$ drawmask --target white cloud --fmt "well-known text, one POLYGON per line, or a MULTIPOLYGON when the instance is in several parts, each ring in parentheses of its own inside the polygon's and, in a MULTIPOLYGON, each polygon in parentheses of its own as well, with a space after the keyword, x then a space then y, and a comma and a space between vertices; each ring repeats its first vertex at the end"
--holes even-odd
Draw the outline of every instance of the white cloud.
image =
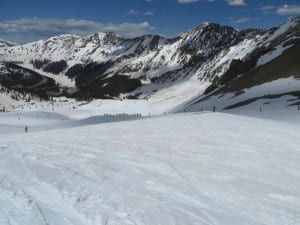
POLYGON ((200 0, 177 0, 178 3, 184 4, 189 3, 197 2, 200 0))
POLYGON ((300 15, 300 5, 284 5, 280 7, 279 7, 276 12, 279 15, 289 15, 293 16, 300 15))
POLYGON ((269 5, 264 5, 266 6, 262 6, 260 9, 260 10, 265 11, 275 10, 277 8, 275 6, 269 5))
POLYGON ((7 40, 19 42, 27 42, 41 39, 46 38, 57 35, 64 34, 70 34, 85 35, 100 32, 114 32, 125 37, 133 37, 141 35, 152 32, 155 28, 147 22, 137 23, 127 23, 115 24, 111 23, 105 24, 97 22, 85 20, 71 19, 54 19, 26 18, 15 20, 10 20, 0 21, 0 38, 7 40))
POLYGON ((151 11, 143 12, 137 11, 139 10, 130 9, 128 12, 129 15, 138 15, 151 16, 155 15, 155 13, 151 11))
POLYGON ((264 6, 263 6, 259 9, 265 14, 272 13, 276 11, 276 7, 271 5, 266 5, 264 6))
POLYGON ((156 13, 149 11, 148 12, 144 12, 143 15, 148 16, 152 16, 156 13))
POLYGON ((282 16, 295 16, 300 15, 300 5, 286 5, 288 4, 281 6, 277 7, 272 5, 267 5, 260 8, 261 11, 265 14, 271 13, 275 13, 282 16))
POLYGON ((233 6, 242 6, 246 5, 246 2, 243 0, 227 0, 228 4, 228 5, 233 6))
POLYGON ((247 17, 240 18, 230 17, 229 18, 230 22, 236 24, 246 23, 247 22, 251 20, 251 18, 247 17))
POLYGON ((185 4, 197 2, 202 1, 202 2, 205 1, 209 2, 213 2, 216 0, 177 0, 178 3, 185 4))
POLYGON ((128 12, 129 15, 135 15, 139 14, 139 11, 132 9, 131 8, 128 12))

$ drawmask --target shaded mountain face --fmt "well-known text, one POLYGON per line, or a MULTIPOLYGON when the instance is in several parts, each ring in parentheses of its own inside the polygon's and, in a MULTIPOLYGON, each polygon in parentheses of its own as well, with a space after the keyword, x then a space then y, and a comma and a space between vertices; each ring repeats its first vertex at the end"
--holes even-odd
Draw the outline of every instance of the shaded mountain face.
POLYGON ((0 63, 8 72, 4 73, 0 71, 0 81, 3 86, 9 86, 10 88, 21 87, 27 90, 35 90, 46 95, 66 95, 81 98, 109 98, 120 97, 161 98, 182 97, 183 101, 187 101, 187 106, 200 103, 203 99, 216 94, 236 93, 260 84, 281 78, 300 75, 297 63, 297 56, 299 59, 299 30, 300 18, 295 18, 280 26, 269 30, 261 30, 251 29, 238 31, 233 28, 216 24, 204 24, 186 32, 174 39, 169 39, 156 35, 147 35, 130 39, 126 39, 113 33, 99 33, 83 37, 71 35, 63 35, 23 45, 14 45, 0 44, 0 63), (23 76, 15 74, 16 67, 23 76), (41 83, 46 86, 44 89, 40 87, 41 83), (27 76, 29 72, 36 75, 27 76), (25 82, 24 78, 31 80, 25 82), (188 101, 192 97, 193 101, 188 101))
POLYGON ((13 63, 6 62, 0 65, 0 84, 8 90, 14 90, 20 92, 20 93, 25 92, 30 93, 44 99, 48 99, 52 94, 59 93, 60 89, 53 79, 43 76, 36 72, 22 67, 18 65, 13 63))

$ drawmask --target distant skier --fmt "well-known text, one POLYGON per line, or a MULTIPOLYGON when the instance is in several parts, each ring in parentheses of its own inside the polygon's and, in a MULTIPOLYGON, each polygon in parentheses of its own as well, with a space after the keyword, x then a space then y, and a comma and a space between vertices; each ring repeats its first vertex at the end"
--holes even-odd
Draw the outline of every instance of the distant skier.
POLYGON ((217 107, 213 106, 213 112, 216 112, 216 108, 217 107))
POLYGON ((25 131, 27 134, 28 130, 28 127, 26 125, 25 127, 25 131))

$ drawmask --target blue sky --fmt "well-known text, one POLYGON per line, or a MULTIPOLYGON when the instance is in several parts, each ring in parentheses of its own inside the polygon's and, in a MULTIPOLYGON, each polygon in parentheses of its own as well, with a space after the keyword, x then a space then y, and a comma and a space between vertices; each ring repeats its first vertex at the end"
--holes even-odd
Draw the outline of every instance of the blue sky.
POLYGON ((67 33, 82 35, 97 32, 103 32, 112 31, 127 37, 132 37, 148 33, 159 34, 169 37, 173 37, 204 22, 213 22, 231 26, 240 29, 252 27, 261 28, 269 28, 284 22, 290 18, 300 15, 300 0, 102 0, 2 0, 0 7, 0 38, 18 42, 27 42, 49 37, 55 35, 67 33))

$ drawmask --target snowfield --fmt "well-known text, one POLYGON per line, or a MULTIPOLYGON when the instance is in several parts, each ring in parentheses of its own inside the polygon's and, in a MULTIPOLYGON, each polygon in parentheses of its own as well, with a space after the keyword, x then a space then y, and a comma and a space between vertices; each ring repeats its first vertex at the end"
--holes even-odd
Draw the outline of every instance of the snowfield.
POLYGON ((164 116, 147 117, 152 108, 144 102, 111 101, 103 102, 102 108, 99 101, 91 104, 76 105, 66 102, 57 103, 53 112, 51 106, 35 109, 33 106, 6 113, 0 113, 0 224, 7 225, 134 225, 300 225, 300 219, 300 113, 290 111, 274 114, 268 119, 268 112, 258 113, 253 112, 248 115, 204 112, 196 113, 168 114, 164 116), (106 112, 118 114, 117 109, 129 113, 142 113, 144 117, 139 117, 103 116, 106 112), (29 125, 29 133, 24 132, 24 125, 29 125))

